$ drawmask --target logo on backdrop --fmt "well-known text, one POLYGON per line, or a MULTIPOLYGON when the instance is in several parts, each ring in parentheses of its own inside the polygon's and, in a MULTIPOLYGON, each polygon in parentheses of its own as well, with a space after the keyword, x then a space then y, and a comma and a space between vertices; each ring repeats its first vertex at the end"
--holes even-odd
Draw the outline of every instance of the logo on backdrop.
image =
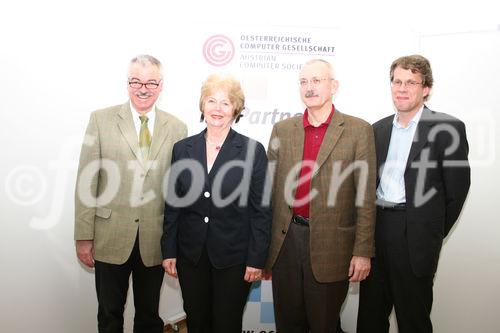
POLYGON ((235 52, 235 48, 233 42, 226 36, 219 34, 210 37, 206 40, 203 46, 203 55, 207 62, 214 66, 223 66, 229 63, 234 57, 235 52))
POLYGON ((257 282, 253 282, 248 298, 243 319, 243 333, 275 333, 275 321, 272 294, 272 284, 270 280, 264 280, 257 282))

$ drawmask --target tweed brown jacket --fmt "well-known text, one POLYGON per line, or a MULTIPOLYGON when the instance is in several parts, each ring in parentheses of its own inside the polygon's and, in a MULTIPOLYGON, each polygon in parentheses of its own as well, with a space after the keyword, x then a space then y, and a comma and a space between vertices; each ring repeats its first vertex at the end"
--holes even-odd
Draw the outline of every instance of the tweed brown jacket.
MULTIPOLYGON (((333 282, 347 279, 349 266, 352 256, 374 257, 375 197, 376 163, 373 131, 370 124, 358 118, 344 114, 335 110, 319 151, 311 183, 310 220, 310 249, 312 269, 315 277, 319 282, 333 282)), ((269 167, 274 170, 272 202, 273 212, 272 238, 266 268, 270 271, 276 261, 288 230, 293 212, 291 207, 302 160, 304 140, 303 116, 298 116, 279 122, 273 128, 268 150, 269 167)))

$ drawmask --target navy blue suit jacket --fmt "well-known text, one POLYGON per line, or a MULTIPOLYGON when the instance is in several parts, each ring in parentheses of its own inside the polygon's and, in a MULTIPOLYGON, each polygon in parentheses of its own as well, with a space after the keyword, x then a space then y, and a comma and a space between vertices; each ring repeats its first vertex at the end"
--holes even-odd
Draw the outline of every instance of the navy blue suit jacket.
POLYGON ((182 258, 196 264, 200 257, 205 246, 212 265, 217 268, 224 268, 240 264, 256 268, 263 268, 266 261, 270 239, 271 219, 271 210, 269 202, 263 204, 263 199, 268 161, 264 147, 258 142, 240 134, 231 129, 209 173, 207 173, 205 131, 177 142, 173 147, 172 160, 172 167, 168 181, 164 221, 164 231, 161 242, 163 258, 182 258), (192 165, 192 171, 185 169, 179 173, 174 171, 176 162, 192 165))
MULTIPOLYGON (((435 112, 424 107, 410 151, 404 176, 406 199, 406 230, 411 267, 417 276, 433 275, 436 271, 443 238, 447 236, 459 216, 470 186, 470 169, 468 161, 468 145, 464 123, 456 118, 444 113, 435 112)), ((377 122, 373 125, 377 155, 377 187, 382 173, 382 169, 387 157, 391 136, 394 114, 377 122)))

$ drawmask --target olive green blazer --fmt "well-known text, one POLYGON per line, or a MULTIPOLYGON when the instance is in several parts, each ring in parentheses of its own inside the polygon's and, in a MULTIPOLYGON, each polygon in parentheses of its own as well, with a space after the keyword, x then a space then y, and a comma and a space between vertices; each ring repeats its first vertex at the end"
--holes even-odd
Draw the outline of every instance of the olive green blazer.
POLYGON ((91 114, 80 156, 75 197, 75 219, 74 240, 94 240, 94 259, 113 264, 122 264, 129 258, 138 234, 139 236, 140 255, 144 263, 148 267, 161 264, 162 258, 160 244, 162 233, 164 202, 163 188, 165 174, 170 165, 172 145, 187 135, 187 129, 184 123, 173 116, 156 108, 155 122, 148 161, 143 160, 139 146, 138 135, 134 125, 129 102, 124 104, 96 111, 91 114))

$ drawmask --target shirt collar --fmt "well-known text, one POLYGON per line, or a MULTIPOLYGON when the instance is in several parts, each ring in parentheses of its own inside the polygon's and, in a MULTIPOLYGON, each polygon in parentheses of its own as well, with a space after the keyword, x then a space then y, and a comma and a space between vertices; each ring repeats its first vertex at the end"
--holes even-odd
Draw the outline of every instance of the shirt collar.
MULTIPOLYGON (((156 104, 154 104, 151 109, 150 111, 145 114, 148 118, 148 124, 150 124, 154 123, 155 118, 156 114, 156 104)), ((138 112, 137 111, 131 102, 130 100, 129 103, 133 119, 136 121, 139 119, 140 113, 138 112)))
MULTIPOLYGON (((309 121, 308 118, 308 109, 306 108, 304 112, 303 119, 303 124, 304 128, 309 127, 309 126, 314 127, 309 121)), ((332 105, 332 109, 328 118, 321 124, 317 127, 324 126, 328 126, 330 123, 335 110, 334 105, 332 105)))
MULTIPOLYGON (((420 109, 409 122, 407 127, 405 128, 410 128, 414 126, 415 125, 417 125, 422 115, 422 114, 424 106, 423 104, 422 107, 420 109)), ((394 117, 393 120, 393 126, 399 129, 405 129, 398 123, 398 119, 399 113, 397 112, 394 117)))

